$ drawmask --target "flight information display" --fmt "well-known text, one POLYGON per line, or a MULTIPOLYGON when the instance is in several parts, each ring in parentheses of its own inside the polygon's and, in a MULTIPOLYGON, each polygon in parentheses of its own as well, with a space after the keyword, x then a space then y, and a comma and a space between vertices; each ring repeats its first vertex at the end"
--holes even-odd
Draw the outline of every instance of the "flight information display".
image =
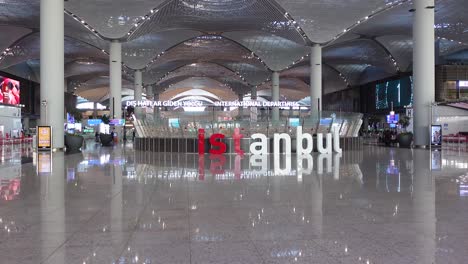
POLYGON ((385 82, 379 83, 376 86, 376 109, 379 110, 390 109, 393 102, 393 107, 402 107, 412 105, 413 101, 413 85, 412 76, 408 76, 397 80, 393 80, 385 82))

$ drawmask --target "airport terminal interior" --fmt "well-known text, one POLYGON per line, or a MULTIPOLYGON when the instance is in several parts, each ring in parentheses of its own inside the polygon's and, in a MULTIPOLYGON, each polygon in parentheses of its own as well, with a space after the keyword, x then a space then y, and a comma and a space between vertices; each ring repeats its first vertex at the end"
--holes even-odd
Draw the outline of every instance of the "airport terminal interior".
POLYGON ((35 0, 0 0, 0 264, 188 264, 192 263, 259 264, 263 263, 370 264, 459 264, 468 262, 468 21, 467 0, 35 0))

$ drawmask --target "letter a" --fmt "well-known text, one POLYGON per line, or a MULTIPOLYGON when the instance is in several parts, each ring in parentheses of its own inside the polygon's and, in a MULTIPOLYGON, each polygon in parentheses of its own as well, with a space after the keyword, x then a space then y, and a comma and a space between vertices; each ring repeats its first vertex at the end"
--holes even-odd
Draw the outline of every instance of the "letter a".
POLYGON ((252 155, 267 155, 268 153, 268 140, 266 136, 263 134, 258 133, 251 135, 251 138, 255 140, 256 139, 260 139, 260 141, 251 143, 250 147, 250 151, 252 155), (257 149, 258 146, 261 149, 257 149))

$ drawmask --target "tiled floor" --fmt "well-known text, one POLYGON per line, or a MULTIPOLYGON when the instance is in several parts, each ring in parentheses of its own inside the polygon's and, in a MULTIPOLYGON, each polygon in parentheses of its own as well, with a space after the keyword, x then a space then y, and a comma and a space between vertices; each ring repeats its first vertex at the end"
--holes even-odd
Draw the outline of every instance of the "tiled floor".
POLYGON ((0 211, 0 263, 12 264, 43 263, 119 263, 395 263, 467 263, 468 249, 468 156, 466 152, 447 151, 437 152, 367 146, 360 152, 346 152, 341 155, 302 157, 302 165, 298 166, 298 157, 280 157, 281 166, 275 170, 273 157, 204 156, 180 154, 135 153, 131 146, 110 148, 101 148, 90 142, 83 154, 66 155, 62 153, 31 155, 32 160, 23 158, 29 154, 21 150, 10 150, 0 165, 1 190, 0 211), (287 159, 291 159, 291 169, 284 169, 287 159))

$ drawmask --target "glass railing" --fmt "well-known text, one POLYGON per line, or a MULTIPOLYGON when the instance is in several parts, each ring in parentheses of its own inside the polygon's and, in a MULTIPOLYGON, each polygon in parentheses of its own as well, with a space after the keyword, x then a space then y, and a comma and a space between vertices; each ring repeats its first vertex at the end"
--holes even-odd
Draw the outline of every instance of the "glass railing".
POLYGON ((207 108, 204 112, 197 112, 159 111, 157 115, 147 114, 146 118, 135 120, 135 126, 137 133, 137 137, 146 138, 158 137, 161 138, 197 138, 199 129, 204 129, 206 138, 216 133, 224 134, 227 137, 231 137, 234 133, 235 128, 239 128, 241 134, 245 137, 249 137, 253 134, 260 133, 267 135, 269 137, 276 133, 287 133, 295 138, 297 126, 302 126, 304 133, 316 134, 317 133, 326 133, 330 132, 334 129, 338 129, 341 137, 357 137, 360 128, 362 124, 362 119, 363 115, 359 113, 328 111, 321 111, 312 116, 308 107, 302 107, 299 109, 280 109, 280 120, 273 120, 271 111, 266 109, 261 110, 246 108, 242 110, 240 115, 238 110, 234 111, 220 111, 218 108, 207 108))

